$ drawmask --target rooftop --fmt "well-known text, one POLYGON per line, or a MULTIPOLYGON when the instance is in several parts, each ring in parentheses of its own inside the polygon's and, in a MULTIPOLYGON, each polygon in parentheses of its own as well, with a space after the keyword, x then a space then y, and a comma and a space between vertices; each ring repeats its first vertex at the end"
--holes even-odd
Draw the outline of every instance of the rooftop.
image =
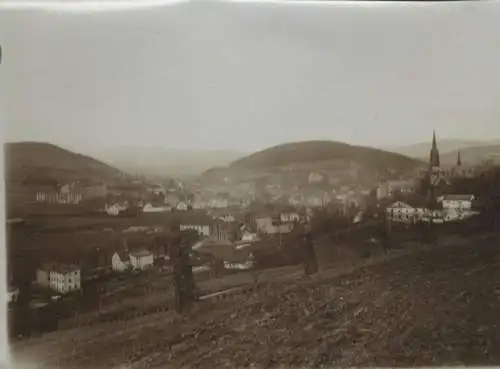
POLYGON ((44 263, 41 267, 42 270, 49 271, 53 271, 61 274, 65 274, 80 270, 79 266, 67 264, 59 264, 54 262, 50 262, 48 263, 44 263))
POLYGON ((146 250, 140 250, 138 251, 130 252, 130 255, 137 257, 144 257, 152 255, 152 253, 150 251, 146 250))

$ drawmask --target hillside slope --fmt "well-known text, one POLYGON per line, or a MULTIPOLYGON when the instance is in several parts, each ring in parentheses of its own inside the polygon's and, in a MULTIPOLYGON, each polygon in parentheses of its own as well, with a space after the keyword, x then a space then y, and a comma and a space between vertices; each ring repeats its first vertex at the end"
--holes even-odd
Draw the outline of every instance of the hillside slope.
POLYGON ((329 141, 307 141, 278 145, 250 155, 231 163, 230 168, 239 169, 264 169, 274 167, 280 167, 307 164, 311 164, 333 160, 342 161, 351 161, 362 167, 363 169, 375 172, 385 172, 389 170, 399 171, 408 171, 423 163, 418 160, 401 155, 377 149, 366 147, 350 145, 344 143, 329 141))
POLYGON ((34 201, 36 192, 39 185, 49 184, 54 185, 79 180, 118 182, 123 179, 124 174, 120 170, 87 156, 81 155, 48 143, 28 142, 21 142, 17 143, 8 143, 4 144, 5 162, 5 169, 7 209, 9 214, 24 213, 23 207, 28 203, 34 201))
POLYGON ((59 181, 68 181, 74 179, 93 179, 97 180, 112 179, 117 179, 123 176, 122 172, 111 166, 90 157, 69 151, 53 144, 36 142, 20 142, 18 143, 6 143, 4 147, 6 167, 6 176, 8 180, 21 180, 25 179, 34 180, 44 180, 49 179, 59 181))

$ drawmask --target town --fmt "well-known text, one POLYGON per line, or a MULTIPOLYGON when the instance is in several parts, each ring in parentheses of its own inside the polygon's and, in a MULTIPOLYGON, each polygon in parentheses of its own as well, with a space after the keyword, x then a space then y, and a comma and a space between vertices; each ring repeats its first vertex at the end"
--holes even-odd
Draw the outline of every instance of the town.
POLYGON ((234 183, 225 177, 219 185, 170 179, 167 183, 146 183, 138 179, 127 179, 128 184, 89 183, 79 180, 69 183, 29 183, 32 209, 55 210, 55 221, 40 226, 40 219, 50 219, 49 215, 8 219, 9 260, 8 291, 10 334, 13 339, 21 339, 51 331, 101 323, 118 319, 131 319, 137 315, 157 313, 159 309, 174 309, 175 290, 175 248, 188 247, 188 267, 194 278, 197 299, 256 283, 256 278, 265 281, 267 271, 280 270, 284 273, 301 273, 305 261, 313 259, 317 267, 304 269, 306 274, 314 273, 329 260, 338 263, 350 258, 361 260, 382 251, 386 252, 405 235, 418 241, 426 229, 440 229, 473 220, 491 211, 487 206, 494 203, 494 193, 483 179, 494 178, 496 167, 488 163, 474 167, 463 164, 459 152, 455 166, 440 166, 438 143, 434 133, 429 162, 402 176, 377 180, 372 186, 359 186, 346 171, 311 171, 293 182, 285 174, 234 183), (336 256, 331 241, 332 233, 354 252, 356 256, 336 256), (312 256, 306 252, 308 243, 312 248, 312 256))

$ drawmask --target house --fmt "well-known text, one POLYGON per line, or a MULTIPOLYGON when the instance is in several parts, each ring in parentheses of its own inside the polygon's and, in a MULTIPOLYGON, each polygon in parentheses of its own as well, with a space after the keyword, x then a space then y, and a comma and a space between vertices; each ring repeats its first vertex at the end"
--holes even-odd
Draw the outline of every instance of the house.
POLYGON ((414 192, 416 184, 414 180, 398 180, 394 181, 388 181, 379 184, 376 191, 377 195, 377 199, 380 200, 386 198, 390 198, 394 196, 399 193, 402 194, 410 194, 414 192))
POLYGON ((416 219, 416 209, 412 206, 408 204, 401 201, 396 201, 398 202, 393 203, 386 208, 387 215, 391 220, 395 222, 408 223, 414 223, 416 219))
POLYGON ((451 194, 442 196, 441 200, 442 206, 445 211, 453 210, 459 212, 466 212, 472 210, 472 204, 475 199, 475 195, 459 194, 451 194))
POLYGON ((308 183, 310 184, 319 183, 325 180, 325 175, 321 174, 323 173, 315 172, 311 172, 308 178, 308 183))
POLYGON ((237 249, 232 243, 226 242, 219 243, 215 242, 204 242, 202 246, 196 251, 200 255, 206 255, 215 260, 221 262, 221 266, 223 265, 225 269, 233 269, 240 270, 251 269, 254 265, 254 258, 252 252, 247 249, 237 249))
POLYGON ((177 204, 176 209, 179 211, 187 211, 188 209, 189 208, 187 203, 183 201, 181 201, 177 204))
POLYGON ((259 239, 257 233, 253 233, 248 231, 244 231, 241 238, 241 241, 248 242, 257 242, 259 239))
POLYGON ((227 241, 231 242, 235 240, 235 234, 237 230, 237 226, 233 223, 228 223, 216 220, 213 224, 211 228, 210 237, 213 241, 227 241))
POLYGON ((63 294, 79 290, 81 289, 81 272, 79 267, 72 265, 58 265, 55 269, 49 272, 49 282, 51 289, 63 294))
POLYGON ((130 208, 129 207, 128 201, 124 201, 122 202, 118 202, 111 204, 106 204, 104 210, 108 215, 113 216, 117 216, 126 211, 130 208))
POLYGON ((213 208, 227 208, 229 203, 227 198, 217 197, 216 198, 210 199, 208 203, 208 207, 213 208))
POLYGON ((296 212, 284 212, 280 213, 280 218, 282 223, 289 223, 300 222, 301 216, 296 212))
POLYGON ((266 215, 262 216, 258 216, 254 219, 256 220, 257 231, 266 234, 277 234, 290 233, 293 227, 293 224, 289 223, 282 224, 280 217, 276 217, 266 215))
POLYGON ((133 269, 142 270, 148 269, 149 268, 153 266, 154 262, 154 257, 152 253, 150 251, 146 250, 141 250, 139 251, 131 252, 129 255, 130 260, 130 264, 133 269))
POLYGON ((164 206, 154 206, 150 203, 148 203, 142 208, 143 212, 166 212, 170 211, 170 207, 164 206))
POLYGON ((131 264, 131 262, 126 250, 119 250, 114 253, 111 260, 112 266, 112 270, 115 272, 123 272, 129 269, 131 264))
POLYGON ((204 213, 192 211, 187 212, 183 213, 182 218, 184 218, 180 220, 180 231, 191 230, 198 232, 198 234, 204 237, 208 237, 211 235, 212 227, 213 222, 211 218, 204 213))
POLYGON ((79 267, 74 265, 67 265, 52 263, 46 263, 36 270, 36 281, 38 285, 44 288, 49 288, 59 293, 63 294, 80 290, 81 288, 81 272, 79 267))
POLYGON ((218 217, 216 218, 219 220, 226 223, 231 223, 235 221, 236 220, 234 216, 231 214, 225 214, 218 217))
POLYGON ((210 235, 210 228, 211 230, 210 224, 199 224, 196 222, 191 222, 189 223, 180 225, 180 230, 182 231, 189 230, 193 230, 197 232, 201 235, 207 237, 211 236, 210 235))

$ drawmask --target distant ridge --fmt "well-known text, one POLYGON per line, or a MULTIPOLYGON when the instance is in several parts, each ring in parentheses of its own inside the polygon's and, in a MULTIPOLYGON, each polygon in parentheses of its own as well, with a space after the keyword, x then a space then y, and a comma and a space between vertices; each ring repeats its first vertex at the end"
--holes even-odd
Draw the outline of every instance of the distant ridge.
POLYGON ((281 144, 255 153, 235 161, 230 164, 229 168, 240 169, 264 169, 266 168, 308 163, 312 164, 332 160, 341 160, 354 162, 367 171, 384 172, 390 169, 397 171, 406 171, 422 164, 422 161, 399 154, 368 147, 351 145, 344 143, 332 141, 307 141, 281 144))
MULTIPOLYGON (((451 139, 438 139, 438 146, 441 156, 450 153, 455 154, 459 150, 464 150, 468 148, 475 148, 500 145, 500 139, 490 140, 485 141, 475 140, 451 139)), ((384 150, 420 159, 424 158, 427 159, 431 148, 431 142, 430 138, 428 142, 417 143, 403 146, 393 147, 385 147, 384 150)))
MULTIPOLYGON (((468 147, 462 148, 460 150, 461 159, 463 163, 471 165, 476 165, 484 163, 485 161, 492 160, 496 164, 500 164, 500 143, 499 145, 477 146, 468 147)), ((450 152, 441 155, 441 161, 443 164, 450 165, 455 164, 457 160, 458 150, 450 152)))

